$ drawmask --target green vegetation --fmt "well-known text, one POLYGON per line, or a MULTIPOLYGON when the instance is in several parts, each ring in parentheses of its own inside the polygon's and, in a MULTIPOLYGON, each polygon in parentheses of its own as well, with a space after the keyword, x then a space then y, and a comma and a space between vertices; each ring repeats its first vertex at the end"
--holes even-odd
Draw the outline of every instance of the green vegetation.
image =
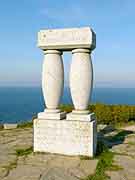
MULTIPOLYGON (((131 124, 135 124, 135 106, 121 105, 109 105, 98 103, 96 104, 89 105, 88 109, 92 112, 95 112, 97 119, 98 124, 111 124, 120 126, 128 123, 131 124)), ((66 111, 68 113, 72 111, 73 107, 72 105, 60 105, 61 110, 66 111)))
POLYGON ((80 156, 80 160, 87 160, 94 159, 88 156, 86 156, 80 155, 79 158, 80 156))
POLYGON ((26 122, 18 124, 17 128, 29 128, 33 127, 33 120, 37 118, 37 116, 33 116, 31 121, 26 122))
POLYGON ((33 122, 32 121, 30 122, 26 122, 19 124, 18 124, 17 128, 28 128, 33 126, 33 122))
POLYGON ((33 148, 31 146, 30 148, 24 149, 16 149, 16 155, 19 156, 25 156, 32 153, 33 152, 33 148))
POLYGON ((65 104, 61 104, 60 107, 61 110, 66 112, 69 113, 73 110, 73 106, 71 105, 65 104))
POLYGON ((114 153, 110 151, 109 150, 107 146, 105 146, 105 144, 101 141, 98 142, 97 151, 97 158, 99 159, 96 169, 95 173, 92 175, 91 175, 84 179, 82 180, 108 180, 109 178, 106 174, 105 172, 108 170, 113 171, 120 170, 123 168, 119 166, 114 164, 113 157, 114 159, 114 153))
POLYGON ((131 120, 131 122, 129 119, 129 121, 125 123, 124 121, 120 123, 115 124, 115 127, 118 129, 122 128, 120 127, 125 127, 135 125, 135 120, 131 120))

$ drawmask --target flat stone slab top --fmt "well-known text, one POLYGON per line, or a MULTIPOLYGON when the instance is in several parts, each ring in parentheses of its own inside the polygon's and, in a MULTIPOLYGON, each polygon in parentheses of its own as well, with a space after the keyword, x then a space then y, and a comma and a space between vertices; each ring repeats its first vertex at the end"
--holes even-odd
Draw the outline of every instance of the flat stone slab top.
POLYGON ((40 30, 38 34, 38 47, 39 47, 44 50, 50 50, 48 49, 55 50, 60 50, 69 51, 76 48, 87 48, 92 50, 95 49, 96 45, 96 36, 92 29, 89 27, 85 27, 81 28, 72 28, 62 29, 44 30, 40 30))

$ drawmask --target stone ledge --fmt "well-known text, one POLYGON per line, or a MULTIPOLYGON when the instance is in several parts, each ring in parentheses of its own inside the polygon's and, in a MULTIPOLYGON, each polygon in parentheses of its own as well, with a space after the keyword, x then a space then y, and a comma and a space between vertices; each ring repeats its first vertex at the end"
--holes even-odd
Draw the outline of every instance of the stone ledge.
POLYGON ((42 120, 47 119, 56 120, 54 119, 59 120, 64 119, 66 117, 66 113, 65 112, 53 113, 42 112, 38 113, 38 118, 40 119, 44 119, 42 120))
POLYGON ((92 50, 95 49, 96 45, 96 36, 92 29, 89 27, 85 27, 81 28, 73 28, 59 29, 47 30, 43 30, 39 31, 38 36, 38 47, 39 47, 44 50, 50 50, 48 49, 59 50, 67 50, 65 51, 71 50, 77 48, 87 48, 92 50))
POLYGON ((81 113, 76 114, 72 112, 73 113, 68 113, 66 117, 67 120, 77 121, 75 120, 80 121, 88 121, 89 122, 95 120, 96 118, 94 113, 86 114, 79 114, 81 113))

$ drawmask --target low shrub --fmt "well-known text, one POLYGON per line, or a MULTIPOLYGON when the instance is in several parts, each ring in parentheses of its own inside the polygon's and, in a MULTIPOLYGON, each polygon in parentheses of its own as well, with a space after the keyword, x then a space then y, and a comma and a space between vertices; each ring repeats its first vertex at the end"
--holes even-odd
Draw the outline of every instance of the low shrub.
POLYGON ((30 122, 26 122, 19 124, 18 124, 17 128, 28 128, 33 127, 33 122, 31 120, 30 122))
MULTIPOLYGON (((110 105, 99 103, 95 103, 97 104, 92 104, 88 106, 88 110, 89 108, 90 112, 94 112, 96 115, 98 125, 99 124, 116 125, 120 125, 118 126, 124 125, 128 123, 132 124, 135 123, 135 106, 121 105, 110 105)), ((73 109, 73 105, 65 104, 61 104, 60 107, 61 110, 67 112, 65 113, 70 113, 73 109)), ((18 127, 23 128, 27 127, 31 127, 33 126, 33 122, 31 122, 38 117, 34 116, 30 122, 26 122, 18 125, 18 127)))
MULTIPOLYGON (((90 111, 95 113, 96 115, 98 124, 111 124, 115 125, 118 124, 120 125, 128 123, 130 121, 135 121, 135 106, 123 105, 109 105, 100 103, 96 103, 96 104, 89 105, 88 108, 90 111)), ((60 105, 60 107, 62 111, 66 111, 68 113, 72 111, 73 107, 72 105, 60 105)))

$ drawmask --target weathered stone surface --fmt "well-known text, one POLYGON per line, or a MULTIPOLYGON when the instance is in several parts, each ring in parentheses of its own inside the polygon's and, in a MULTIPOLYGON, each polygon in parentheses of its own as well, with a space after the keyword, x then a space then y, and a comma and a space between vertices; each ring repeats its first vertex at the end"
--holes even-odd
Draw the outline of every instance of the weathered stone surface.
POLYGON ((135 125, 130 125, 132 126, 129 126, 121 128, 121 129, 129 131, 131 131, 135 132, 135 125))
POLYGON ((75 177, 67 173, 68 172, 64 170, 66 169, 62 168, 61 169, 56 167, 49 170, 49 171, 42 176, 40 180, 77 180, 79 179, 75 177))
MULTIPOLYGON (((33 137, 31 128, 27 128, 23 129, 19 129, 9 130, 4 130, 0 131, 0 180, 42 180, 46 180, 51 178, 55 178, 55 180, 61 180, 61 178, 69 180, 74 180, 83 178, 89 175, 94 173, 97 164, 97 160, 82 160, 78 157, 72 157, 53 154, 45 153, 31 153, 25 156, 16 157, 16 151, 17 147, 23 148, 22 144, 24 144, 24 149, 26 148, 24 141, 28 142, 30 148, 32 145, 32 141, 33 137)), ((135 159, 132 152, 135 152, 135 133, 129 135, 127 130, 127 134, 125 131, 125 136, 123 141, 119 142, 115 141, 116 145, 114 145, 114 152, 119 152, 120 156, 115 154, 114 159, 114 164, 119 165, 119 167, 124 168, 117 171, 107 171, 106 173, 110 176, 111 180, 134 180, 135 174, 135 159)), ((118 132, 114 130, 114 133, 111 133, 111 136, 115 136, 118 132)))
POLYGON ((79 121, 88 121, 88 122, 92 121, 96 119, 95 114, 96 113, 90 113, 86 114, 76 113, 76 114, 72 112, 73 113, 68 113, 66 117, 67 120, 76 121, 76 120, 79 121))
POLYGON ((130 126, 129 127, 125 127, 118 131, 114 129, 109 132, 107 131, 103 132, 105 133, 105 141, 108 146, 112 148, 110 150, 114 152, 115 153, 114 156, 115 154, 113 161, 114 159, 114 164, 117 165, 119 170, 115 171, 107 171, 106 174, 111 177, 109 178, 112 180, 134 180, 135 178, 135 139, 135 134, 132 130, 135 128, 130 126))
POLYGON ((134 145, 131 145, 127 143, 128 144, 126 144, 122 143, 124 144, 114 145, 111 150, 114 152, 124 154, 131 156, 135 158, 135 149, 134 145))
POLYGON ((38 117, 39 119, 43 119, 44 120, 45 119, 58 120, 64 119, 66 117, 66 113, 65 112, 53 113, 40 112, 39 114, 38 112, 38 117))
POLYGON ((64 167, 65 169, 69 169, 70 168, 79 166, 80 160, 81 159, 77 156, 74 157, 70 156, 57 155, 56 157, 55 155, 55 161, 54 158, 50 159, 50 160, 48 164, 49 166, 54 167, 64 167))
POLYGON ((16 156, 11 154, 5 153, 2 154, 4 155, 0 155, 0 167, 6 167, 10 166, 11 163, 16 161, 16 156))
POLYGON ((55 178, 55 180, 67 179, 68 180, 76 180, 87 176, 91 173, 93 174, 95 169, 94 168, 91 172, 91 168, 94 164, 93 160, 89 160, 89 164, 86 159, 87 168, 87 171, 82 170, 86 166, 84 165, 84 161, 80 160, 80 156, 66 156, 47 153, 33 153, 33 152, 29 154, 21 156, 17 156, 16 151, 16 149, 20 149, 25 150, 31 147, 33 142, 32 141, 33 137, 32 134, 33 132, 31 128, 23 128, 25 129, 18 128, 20 129, 8 130, 4 130, 0 131, 0 180, 40 180, 41 178, 46 180, 48 179, 55 178), (89 167, 90 171, 88 171, 89 167), (83 165, 80 164, 82 163, 83 165))
POLYGON ((110 171, 105 173, 110 177, 110 180, 130 180, 126 178, 125 177, 122 171, 110 171))
POLYGON ((62 114, 58 112, 57 112, 58 108, 61 96, 63 92, 64 82, 64 69, 63 62, 61 54, 61 52, 57 50, 48 50, 44 52, 45 54, 45 58, 43 62, 42 77, 42 89, 44 98, 46 103, 46 107, 45 112, 38 115, 40 119, 41 118, 42 120, 42 115, 43 113, 46 117, 48 113, 48 119, 52 118, 52 116, 54 117, 56 115, 57 120, 58 118, 60 119, 62 114), (53 111, 50 113, 47 111, 51 109, 53 111), (50 114, 56 114, 54 116, 52 115, 50 114), (58 113, 58 116, 57 114, 58 113))
POLYGON ((93 157, 96 151, 96 121, 90 121, 92 122, 84 121, 80 121, 56 120, 36 119, 34 121, 34 151, 37 152, 46 152, 62 154, 69 155, 80 155, 89 156, 93 157))
POLYGON ((3 180, 38 180, 40 177, 43 170, 43 169, 38 168, 36 167, 25 165, 21 165, 19 166, 15 169, 12 170, 7 177, 3 178, 3 180))
POLYGON ((82 170, 84 173, 89 175, 90 174, 94 174, 94 172, 96 168, 98 161, 99 160, 94 160, 96 159, 92 160, 82 160, 80 164, 79 168, 82 169, 82 170))
POLYGON ((111 178, 111 180, 122 180, 120 179, 127 180, 134 180, 135 178, 135 168, 134 170, 135 164, 135 159, 134 159, 129 156, 120 155, 116 155, 114 159, 115 164, 116 164, 123 168, 123 169, 116 172, 112 172, 112 171, 107 172, 107 173, 111 178))
POLYGON ((6 176, 7 176, 9 171, 7 170, 9 169, 3 168, 0 167, 0 179, 2 179, 6 176))
MULTIPOLYGON (((93 73, 92 60, 90 54, 90 50, 86 49, 82 48, 84 49, 74 49, 72 52, 72 59, 70 68, 70 72, 69 79, 71 95, 73 103, 76 113, 77 115, 77 111, 82 111, 83 115, 83 110, 85 113, 88 108, 88 106, 90 99, 92 91, 93 83, 93 73)), ((78 116, 78 120, 80 120, 80 119, 78 116)), ((86 118, 85 115, 84 116, 84 118, 86 118)))
POLYGON ((69 169, 69 173, 73 175, 78 178, 84 178, 90 175, 94 174, 95 171, 97 166, 98 160, 94 159, 95 160, 81 160, 78 165, 79 166, 72 167, 72 165, 69 169))
POLYGON ((91 28, 87 27, 83 28, 74 28, 62 29, 44 30, 39 31, 38 36, 38 47, 39 47, 44 50, 53 49, 53 50, 57 49, 62 50, 71 50, 77 48, 85 48, 94 49, 96 46, 96 36, 94 32, 93 32, 91 28))

